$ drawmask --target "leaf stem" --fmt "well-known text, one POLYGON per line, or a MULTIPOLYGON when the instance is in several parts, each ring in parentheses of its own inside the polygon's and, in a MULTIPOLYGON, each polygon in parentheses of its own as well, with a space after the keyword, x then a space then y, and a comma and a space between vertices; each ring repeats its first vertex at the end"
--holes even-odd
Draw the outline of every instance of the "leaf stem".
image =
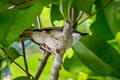
POLYGON ((41 29, 42 25, 41 24, 40 16, 38 16, 36 17, 38 25, 38 29, 41 29))
POLYGON ((82 17, 84 14, 83 10, 82 12, 80 12, 78 17, 77 17, 76 21, 78 24, 78 22, 82 17))

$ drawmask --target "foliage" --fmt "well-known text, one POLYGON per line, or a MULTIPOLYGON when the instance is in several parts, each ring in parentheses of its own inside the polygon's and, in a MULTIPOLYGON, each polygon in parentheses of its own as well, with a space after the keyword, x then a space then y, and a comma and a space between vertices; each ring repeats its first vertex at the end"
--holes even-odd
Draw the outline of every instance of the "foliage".
POLYGON ((81 40, 81 42, 76 43, 80 45, 77 45, 73 46, 73 48, 76 52, 76 53, 78 56, 82 61, 84 63, 92 70, 96 73, 104 76, 114 76, 119 78, 120 74, 119 76, 119 71, 120 71, 118 66, 116 65, 119 65, 120 62, 119 57, 120 57, 117 51, 103 40, 96 37, 90 36, 85 36, 87 37, 83 37, 81 40), (95 45, 99 45, 100 46, 95 48, 94 44, 95 45), (79 50, 76 48, 80 48, 79 50), (93 66, 94 64, 94 68, 93 66))
MULTIPOLYGON (((62 69, 60 73, 60 80, 65 80, 69 78, 81 80, 82 79, 80 73, 80 72, 84 72, 88 75, 88 79, 91 79, 91 76, 109 76, 113 77, 120 78, 120 67, 119 69, 120 63, 120 13, 120 1, 118 0, 113 0, 113 2, 103 10, 96 14, 95 19, 91 18, 83 23, 76 26, 76 29, 81 32, 90 32, 90 35, 88 36, 83 37, 78 43, 73 46, 72 45, 73 50, 70 50, 68 55, 68 51, 64 58, 64 63, 62 69), (63 75, 63 73, 65 73, 68 75, 63 75)), ((109 0, 56 0, 1 0, 0 3, 0 56, 0 73, 1 75, 2 65, 1 65, 6 59, 6 55, 3 55, 4 51, 2 51, 3 47, 6 50, 9 55, 13 60, 17 59, 16 61, 21 65, 23 66, 22 59, 20 56, 20 51, 17 51, 17 48, 13 48, 12 44, 19 40, 19 37, 22 32, 26 29, 37 28, 37 24, 36 17, 40 15, 41 19, 42 26, 44 27, 53 26, 51 25, 56 26, 55 21, 56 21, 60 22, 56 24, 60 27, 64 24, 59 21, 65 19, 71 22, 71 8, 74 8, 75 12, 75 19, 79 18, 80 11, 83 11, 85 15, 82 16, 86 17, 92 14, 93 5, 95 6, 95 10, 97 10, 106 4, 109 0), (10 10, 10 7, 14 7, 12 8, 10 10)), ((34 64, 36 64, 35 69, 30 63, 36 59, 36 57, 38 58, 42 58, 41 54, 37 54, 37 57, 35 53, 35 55, 30 56, 27 58, 28 60, 30 71, 34 75, 36 71, 39 63, 38 59, 34 64)), ((26 79, 24 73, 20 70, 13 64, 11 66, 12 73, 13 71, 13 76, 14 80, 22 79, 26 79), (18 69, 15 73, 14 69, 18 69), (19 75, 22 73, 24 75, 19 75)), ((46 66, 42 76, 40 79, 44 78, 45 77, 49 77, 46 79, 49 79, 51 66, 52 64, 52 56, 48 61, 49 61, 46 66)), ((85 18, 82 18, 79 22, 83 20, 85 18)), ((21 50, 21 46, 16 46, 19 47, 21 50)), ((17 44, 15 45, 19 45, 21 44, 17 44)))

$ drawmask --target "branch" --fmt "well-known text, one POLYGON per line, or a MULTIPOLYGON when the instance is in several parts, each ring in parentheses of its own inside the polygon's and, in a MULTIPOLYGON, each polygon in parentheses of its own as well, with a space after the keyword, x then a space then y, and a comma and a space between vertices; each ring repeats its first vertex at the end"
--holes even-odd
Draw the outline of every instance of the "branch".
POLYGON ((62 55, 58 53, 58 55, 57 53, 54 59, 54 62, 51 73, 51 77, 50 80, 58 80, 59 74, 59 70, 61 69, 62 59, 62 55))
POLYGON ((71 28, 72 28, 70 23, 66 21, 64 21, 64 25, 63 34, 63 43, 61 49, 58 49, 57 53, 58 52, 55 56, 54 61, 54 62, 52 70, 52 74, 50 80, 58 80, 59 74, 60 68, 61 70, 62 59, 67 47, 68 41, 70 40, 68 40, 70 36, 71 32, 71 28))
POLYGON ((9 56, 7 52, 4 48, 0 47, 1 50, 5 53, 8 58, 9 59, 15 64, 23 71, 27 74, 29 74, 32 79, 34 79, 34 78, 30 73, 26 72, 27 71, 23 68, 16 62, 9 56))
POLYGON ((71 22, 72 20, 71 24, 72 26, 76 26, 75 16, 75 12, 74 8, 72 8, 71 13, 71 22))
POLYGON ((98 9, 98 10, 87 17, 79 23, 78 24, 78 25, 81 24, 87 20, 91 17, 98 13, 108 6, 109 6, 110 2, 111 4, 113 0, 109 0, 109 2, 107 3, 102 7, 98 9))
POLYGON ((82 17, 84 13, 83 10, 81 13, 80 11, 78 18, 77 16, 76 22, 78 22, 82 17))
POLYGON ((50 55, 50 53, 46 51, 45 50, 45 54, 43 58, 40 62, 40 64, 35 76, 35 79, 33 80, 38 80, 45 66, 50 55))
MULTIPOLYGON (((23 58, 26 71, 28 73, 29 73, 28 69, 28 67, 26 57, 25 51, 24 40, 21 40, 22 49, 23 53, 23 58)), ((29 76, 31 75, 27 74, 28 78, 31 77, 29 76)))
POLYGON ((71 13, 71 20, 73 24, 75 21, 75 12, 74 8, 72 8, 71 13))

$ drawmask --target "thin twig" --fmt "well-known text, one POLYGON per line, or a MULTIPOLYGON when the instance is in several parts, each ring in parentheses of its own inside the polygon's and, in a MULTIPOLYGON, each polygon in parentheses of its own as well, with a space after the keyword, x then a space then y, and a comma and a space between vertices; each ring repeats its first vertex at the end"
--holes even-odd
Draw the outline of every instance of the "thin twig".
POLYGON ((72 8, 71 15, 71 19, 74 24, 75 18, 75 12, 74 8, 72 8))
POLYGON ((23 71, 27 74, 31 75, 29 76, 32 77, 33 80, 34 78, 30 73, 26 72, 26 70, 22 67, 9 56, 7 52, 4 48, 0 47, 1 50, 5 53, 8 58, 9 59, 15 64, 23 71))
POLYGON ((71 25, 74 26, 76 22, 75 21, 75 12, 74 8, 72 8, 71 13, 71 22, 72 20, 71 25))
POLYGON ((37 18, 38 28, 39 29, 41 29, 42 24, 41 26, 40 16, 35 17, 37 18))
POLYGON ((50 53, 46 51, 45 50, 45 54, 43 58, 40 62, 39 67, 36 73, 35 78, 34 80, 38 80, 45 66, 50 55, 50 53))
POLYGON ((80 11, 78 18, 77 16, 76 22, 78 22, 82 17, 84 13, 83 10, 81 13, 80 11))
MULTIPOLYGON (((27 73, 29 73, 27 62, 26 57, 25 51, 24 40, 21 40, 22 49, 23 53, 23 57, 25 68, 27 73)), ((30 77, 29 74, 27 74, 28 78, 30 77)))
POLYGON ((110 0, 109 2, 104 5, 104 6, 100 8, 96 11, 87 17, 79 23, 78 24, 78 25, 81 24, 87 20, 91 17, 98 13, 108 6, 109 6, 110 2, 111 4, 113 0, 110 0))

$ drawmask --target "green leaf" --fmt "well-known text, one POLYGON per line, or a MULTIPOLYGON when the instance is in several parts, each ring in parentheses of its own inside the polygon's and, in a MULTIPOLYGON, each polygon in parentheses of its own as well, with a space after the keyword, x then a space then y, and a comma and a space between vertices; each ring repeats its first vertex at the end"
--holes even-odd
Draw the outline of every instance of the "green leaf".
MULTIPOLYGON (((115 38, 115 37, 110 27, 109 21, 107 19, 105 13, 104 15, 104 11, 101 11, 101 12, 97 14, 95 22, 91 25, 90 29, 91 29, 93 35, 98 36, 105 39, 106 40, 110 40, 114 38, 115 38)), ((100 1, 97 1, 96 4, 96 9, 98 9, 102 6, 101 5, 100 1)), ((111 16, 112 16, 112 15, 111 14, 111 16)))
POLYGON ((40 5, 43 5, 47 7, 49 7, 49 4, 55 5, 59 5, 59 1, 57 0, 37 0, 37 2, 43 3, 40 5))
POLYGON ((106 42, 103 40, 97 37, 91 36, 86 36, 84 37, 75 45, 73 47, 74 50, 81 61, 94 72, 100 75, 107 76, 113 76, 119 78, 120 78, 120 56, 116 50, 106 42))
POLYGON ((12 4, 9 3, 9 0, 0 0, 0 13, 1 13, 6 10, 8 9, 8 6, 9 8, 12 4))
POLYGON ((9 1, 13 4, 17 4, 16 5, 24 3, 26 0, 11 0, 9 1))
POLYGON ((6 60, 5 60, 1 62, 1 67, 0 65, 2 71, 7 65, 7 64, 6 60))
POLYGON ((73 6, 76 10, 80 11, 80 10, 85 12, 89 14, 91 13, 91 11, 93 4, 95 0, 83 0, 85 1, 81 0, 73 0, 73 6))
POLYGON ((38 4, 33 1, 29 1, 27 2, 19 3, 18 6, 16 4, 16 8, 21 9, 27 9, 31 7, 32 6, 34 5, 32 4, 38 4))
POLYGON ((1 0, 0 3, 0 8, 1 6, 0 13, 1 13, 5 11, 8 11, 8 8, 14 5, 16 9, 17 8, 23 8, 21 9, 26 8, 32 7, 30 6, 35 2, 31 1, 19 0, 1 0))
MULTIPOLYGON (((118 31, 119 32, 120 32, 120 28, 119 24, 120 26, 120 21, 117 16, 115 16, 118 12, 119 7, 120 9, 120 4, 119 6, 120 2, 119 0, 117 1, 113 1, 113 3, 108 7, 104 9, 104 12, 107 20, 110 26, 110 28, 112 32, 114 35, 115 37, 118 31)), ((104 0, 106 1, 102 0, 101 1, 102 5, 103 5, 107 2, 110 0, 104 0)))
POLYGON ((116 37, 117 46, 119 47, 117 47, 120 54, 120 33, 119 31, 116 37))
MULTIPOLYGON (((31 74, 35 74, 37 69, 38 69, 38 68, 40 61, 38 60, 43 58, 43 54, 39 53, 37 54, 35 54, 31 56, 28 56, 27 58, 29 69, 31 73, 31 74), (34 62, 34 67, 33 65, 34 62)), ((51 73, 51 69, 53 65, 52 66, 53 62, 53 56, 50 56, 46 65, 44 68, 44 69, 41 76, 40 76, 39 80, 50 80, 51 73)), ((22 76, 26 76, 26 75, 19 67, 14 64, 11 64, 10 67, 13 74, 12 76, 13 80, 15 77, 22 76)), ((74 79, 75 79, 75 75, 70 73, 66 71, 62 68, 61 67, 59 78, 59 80, 68 80, 69 78, 74 79)), ((16 59, 16 62, 22 66, 23 67, 24 67, 24 63, 22 58, 20 57, 16 59)), ((23 79, 19 79, 17 80, 21 80, 23 79)))
POLYGON ((12 80, 32 80, 30 79, 29 79, 25 76, 22 76, 18 77, 12 80))
POLYGON ((50 16, 52 25, 54 25, 54 21, 57 20, 62 20, 63 18, 60 12, 59 7, 58 5, 52 5, 50 13, 50 16))
MULTIPOLYGON (((81 24, 77 25, 76 27, 77 31, 85 33, 89 33, 90 32, 89 27, 89 21, 87 20, 81 24)), ((84 15, 82 19, 84 19, 86 16, 84 18, 84 15)))
POLYGON ((116 19, 119 20, 120 20, 120 1, 117 2, 117 0, 114 4, 115 13, 114 14, 116 19))
POLYGON ((108 43, 116 49, 119 53, 120 55, 120 48, 119 44, 120 40, 119 42, 115 39, 113 40, 108 41, 108 43))
MULTIPOLYGON (((36 21, 36 16, 39 14, 43 7, 40 7, 39 4, 37 4, 33 6, 28 9, 18 10, 19 9, 14 9, 10 11, 7 11, 1 14, 0 15, 0 27, 1 25, 0 30, 0 42, 2 45, 7 47, 12 43, 17 40, 18 40, 20 34, 26 29, 28 29, 32 27, 32 24, 38 23, 36 21), (39 12, 38 10, 39 8, 39 12)), ((37 26, 36 24, 35 26, 37 26)))
POLYGON ((70 13, 72 2, 72 0, 60 0, 60 11, 63 16, 66 20, 71 21, 70 17, 70 13))
POLYGON ((11 47, 7 49, 8 55, 14 60, 20 56, 20 54, 15 48, 11 47))
POLYGON ((3 61, 4 59, 3 51, 0 49, 0 61, 3 61))
POLYGON ((74 52, 71 58, 68 58, 68 55, 64 60, 64 64, 63 65, 64 69, 70 72, 79 74, 80 72, 91 73, 91 70, 86 67, 79 59, 75 53, 74 52))
POLYGON ((71 21, 70 17, 70 13, 72 6, 75 10, 75 15, 76 13, 75 17, 78 16, 78 15, 80 11, 80 10, 85 12, 89 14, 91 13, 91 11, 93 4, 95 0, 83 0, 85 1, 81 0, 59 0, 60 2, 60 10, 63 16, 66 20, 71 21))

